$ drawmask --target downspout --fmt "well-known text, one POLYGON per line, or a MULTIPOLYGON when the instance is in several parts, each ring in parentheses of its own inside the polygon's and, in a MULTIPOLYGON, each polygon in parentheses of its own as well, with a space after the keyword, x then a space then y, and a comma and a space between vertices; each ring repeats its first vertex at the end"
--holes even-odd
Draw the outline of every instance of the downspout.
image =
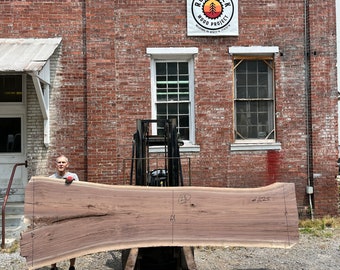
POLYGON ((86 31, 87 25, 87 17, 86 0, 82 0, 82 38, 83 46, 82 44, 83 58, 83 72, 84 72, 83 76, 84 92, 83 91, 84 99, 84 153, 84 177, 83 181, 87 181, 88 175, 88 95, 87 74, 88 76, 87 69, 87 29, 86 31))
POLYGON ((307 160, 307 183, 306 192, 308 196, 310 211, 312 221, 314 218, 314 198, 313 167, 313 149, 312 126, 311 99, 311 69, 310 65, 311 61, 310 49, 311 44, 310 39, 310 33, 309 10, 309 1, 305 0, 304 3, 304 46, 305 50, 304 54, 305 70, 305 91, 306 103, 305 107, 306 113, 306 128, 307 160))

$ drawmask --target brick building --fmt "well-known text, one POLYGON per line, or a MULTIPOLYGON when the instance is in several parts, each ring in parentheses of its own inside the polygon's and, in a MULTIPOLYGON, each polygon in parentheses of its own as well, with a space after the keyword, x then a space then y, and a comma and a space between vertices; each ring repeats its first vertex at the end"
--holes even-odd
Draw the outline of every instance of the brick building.
MULTIPOLYGON (((9 172, 14 163, 28 159, 28 169, 21 168, 16 180, 15 189, 20 201, 26 181, 33 175, 48 175, 54 171, 53 159, 61 152, 71 158, 71 171, 76 171, 82 180, 110 184, 121 184, 127 173, 125 161, 131 157, 131 147, 137 119, 151 119, 175 116, 178 120, 179 133, 184 141, 180 156, 189 159, 192 185, 224 187, 256 187, 278 182, 295 182, 299 210, 308 212, 311 206, 315 215, 337 215, 338 191, 335 177, 337 173, 338 139, 336 48, 336 21, 334 1, 271 1, 225 0, 221 1, 147 0, 47 1, 2 1, 0 8, 0 83, 0 135, 0 161, 4 172, 9 172), (13 148, 15 134, 19 135, 20 148, 13 148)), ((0 181, 2 189, 8 180, 5 176, 0 181)))

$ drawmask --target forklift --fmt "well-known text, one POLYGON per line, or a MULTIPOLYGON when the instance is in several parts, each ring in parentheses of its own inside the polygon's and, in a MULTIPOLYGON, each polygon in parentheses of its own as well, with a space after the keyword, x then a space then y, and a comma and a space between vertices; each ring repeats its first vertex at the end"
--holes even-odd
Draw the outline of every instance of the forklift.
MULTIPOLYGON (((137 120, 137 129, 134 135, 130 174, 130 185, 166 187, 183 186, 183 178, 179 148, 184 144, 178 137, 176 119, 159 119, 157 120, 137 120), (161 157, 156 157, 151 155, 150 150, 153 146, 164 147, 164 151, 162 151, 161 157), (157 128, 157 135, 152 135, 152 128, 157 128)), ((192 259, 190 265, 193 265, 193 248, 183 247, 151 247, 149 248, 140 248, 133 250, 123 250, 122 259, 123 269, 128 270, 189 270, 188 263, 188 257, 192 259)), ((197 267, 190 267, 191 270, 197 267)))
MULTIPOLYGON (((183 142, 178 139, 176 119, 171 119, 169 120, 166 119, 162 120, 137 120, 137 130, 134 135, 132 159, 135 164, 135 185, 148 186, 183 186, 183 178, 182 174, 179 147, 183 145, 183 142), (164 146, 164 163, 162 164, 165 168, 150 170, 150 163, 152 159, 150 156, 150 146, 164 146), (151 135, 151 125, 156 123, 158 134, 156 135, 151 135)), ((133 186, 133 163, 131 166, 130 183, 133 186)))

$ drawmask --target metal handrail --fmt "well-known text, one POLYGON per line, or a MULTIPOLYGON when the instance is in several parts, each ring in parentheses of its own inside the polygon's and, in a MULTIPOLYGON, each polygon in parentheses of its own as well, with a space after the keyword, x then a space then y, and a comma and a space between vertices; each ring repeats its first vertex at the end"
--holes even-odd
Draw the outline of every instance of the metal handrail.
POLYGON ((5 213, 6 206, 10 192, 13 180, 16 170, 17 167, 20 166, 25 166, 27 169, 27 160, 23 163, 16 163, 13 167, 11 175, 7 188, 6 195, 5 195, 2 207, 2 237, 1 248, 4 249, 5 247, 5 218, 6 220, 5 213))

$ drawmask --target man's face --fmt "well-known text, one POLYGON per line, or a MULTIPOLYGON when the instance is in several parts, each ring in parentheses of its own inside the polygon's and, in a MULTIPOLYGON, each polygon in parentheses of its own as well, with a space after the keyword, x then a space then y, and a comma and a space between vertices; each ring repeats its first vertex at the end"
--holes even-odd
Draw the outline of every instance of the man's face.
POLYGON ((67 158, 63 157, 59 157, 58 159, 57 157, 56 163, 56 167, 59 174, 62 175, 65 173, 66 173, 68 166, 69 168, 69 162, 68 164, 67 158))

